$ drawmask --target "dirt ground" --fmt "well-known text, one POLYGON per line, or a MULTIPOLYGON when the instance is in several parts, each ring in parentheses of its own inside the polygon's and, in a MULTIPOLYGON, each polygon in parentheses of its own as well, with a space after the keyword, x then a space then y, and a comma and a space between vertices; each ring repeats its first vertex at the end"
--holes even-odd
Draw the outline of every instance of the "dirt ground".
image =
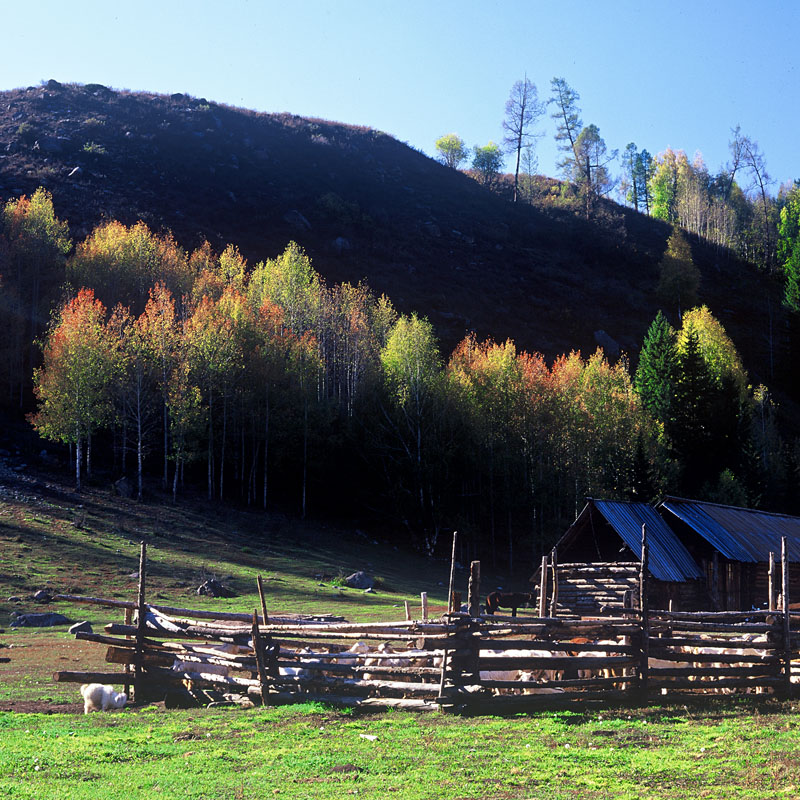
POLYGON ((54 632, 39 630, 34 633, 15 631, 0 634, 0 656, 11 659, 9 663, 0 663, 0 710, 27 713, 83 713, 83 705, 79 692, 80 684, 56 682, 53 677, 55 672, 86 670, 113 671, 114 667, 104 662, 106 646, 65 637, 54 632))

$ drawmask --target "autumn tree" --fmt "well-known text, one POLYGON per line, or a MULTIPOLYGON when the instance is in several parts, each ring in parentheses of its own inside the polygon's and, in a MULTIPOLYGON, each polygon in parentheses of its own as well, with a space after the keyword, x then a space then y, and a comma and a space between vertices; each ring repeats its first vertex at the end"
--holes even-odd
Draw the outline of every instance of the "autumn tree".
POLYGON ((181 332, 174 299, 166 285, 159 281, 150 291, 150 296, 144 311, 137 321, 137 330, 146 343, 147 350, 154 360, 158 371, 158 384, 161 395, 162 454, 163 458, 162 486, 166 490, 168 483, 168 464, 170 451, 169 438, 170 423, 168 409, 169 405, 168 397, 172 380, 172 371, 176 368, 177 360, 176 354, 180 346, 181 332))
POLYGON ((75 465, 76 489, 81 490, 83 451, 87 447, 87 471, 91 468, 90 448, 93 434, 111 421, 113 414, 111 387, 118 370, 117 348, 106 326, 106 309, 90 290, 81 290, 76 297, 65 304, 53 321, 43 344, 43 367, 34 370, 34 390, 38 403, 38 410, 28 418, 37 431, 45 438, 75 445, 75 465))
POLYGON ((387 400, 381 411, 385 445, 384 462, 397 492, 395 499, 414 521, 415 533, 422 535, 426 552, 434 553, 443 522, 440 515, 437 468, 441 464, 437 460, 442 452, 437 441, 443 422, 442 368, 438 345, 430 322, 414 314, 400 317, 394 325, 380 354, 387 400))
POLYGON ((514 202, 518 200, 519 177, 521 158, 523 151, 527 148, 531 148, 535 142, 536 136, 532 129, 545 112, 545 105, 538 100, 538 91, 534 83, 525 77, 523 81, 517 81, 512 87, 509 98, 506 103, 503 124, 505 135, 503 140, 508 152, 515 155, 514 191, 513 198, 514 202))
POLYGON ((119 302, 137 316, 143 311, 148 299, 150 289, 160 281, 168 288, 173 296, 179 298, 190 290, 194 279, 185 253, 170 234, 154 235, 142 221, 128 228, 115 220, 96 227, 87 239, 78 245, 67 265, 67 277, 74 288, 89 287, 109 308, 119 302))
POLYGON ((676 303, 678 316, 680 320, 683 309, 695 303, 700 281, 700 273, 693 261, 690 246, 682 232, 676 226, 672 232, 667 242, 667 246, 659 264, 659 281, 657 289, 657 293, 665 304, 676 303))
POLYGON ((56 218, 51 193, 39 187, 30 198, 24 196, 16 200, 9 200, 0 211, 0 257, 5 264, 3 270, 3 311, 7 323, 4 337, 9 343, 9 394, 15 394, 18 404, 22 407, 25 384, 31 368, 31 342, 44 330, 54 290, 63 283, 65 257, 72 245, 67 223, 56 218))
POLYGON ((147 319, 144 314, 140 319, 133 318, 127 310, 119 306, 114 311, 109 322, 109 331, 118 346, 118 371, 113 385, 117 408, 117 416, 126 428, 130 425, 135 435, 137 472, 137 500, 141 501, 143 496, 144 459, 149 449, 151 439, 158 426, 160 419, 158 381, 159 365, 147 328, 147 319))
POLYGON ((437 153, 438 160, 446 166, 451 168, 456 169, 469 158, 469 150, 463 139, 453 132, 442 136, 436 140, 435 146, 437 153))

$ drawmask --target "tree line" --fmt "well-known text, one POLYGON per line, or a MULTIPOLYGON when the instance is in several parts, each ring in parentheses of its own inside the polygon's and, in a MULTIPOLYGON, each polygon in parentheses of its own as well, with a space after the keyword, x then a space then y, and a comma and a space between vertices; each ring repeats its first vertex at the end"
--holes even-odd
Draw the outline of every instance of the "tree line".
POLYGON ((216 254, 207 243, 188 253, 168 234, 155 234, 142 222, 129 226, 111 220, 98 226, 73 248, 45 190, 5 205, 0 240, 3 283, 2 325, 12 331, 23 320, 34 333, 47 299, 55 308, 38 340, 40 360, 9 338, 0 361, 9 397, 17 398, 25 369, 31 368, 37 408, 28 417, 41 436, 68 446, 78 488, 90 476, 99 450, 104 470, 133 477, 139 499, 158 484, 174 497, 201 489, 209 499, 305 514, 338 512, 366 518, 430 554, 438 552, 442 532, 458 528, 473 554, 512 565, 548 549, 589 496, 650 501, 664 492, 789 510, 798 449, 778 436, 777 412, 766 387, 751 387, 733 343, 707 308, 683 308, 681 327, 674 331, 660 314, 647 333, 635 373, 624 358, 612 364, 600 349, 587 357, 573 351, 548 364, 540 354, 519 351, 512 340, 500 343, 469 335, 446 357, 429 322, 415 314, 403 315, 365 284, 328 286, 299 245, 292 243, 277 257, 249 265, 233 244, 216 254), (59 275, 60 295, 45 298, 40 287, 59 275))
POLYGON ((514 160, 512 199, 547 207, 553 206, 574 209, 587 218, 607 222, 610 212, 599 201, 616 191, 616 198, 639 212, 679 226, 723 249, 728 249, 770 274, 778 274, 784 279, 786 304, 795 311, 800 308, 797 245, 800 223, 799 180, 782 184, 773 197, 774 181, 767 169, 766 157, 756 140, 734 127, 728 144, 730 159, 717 173, 711 173, 699 152, 690 160, 684 151, 668 148, 655 155, 631 142, 621 152, 608 148, 596 124, 583 125, 578 92, 562 78, 551 79, 551 96, 545 101, 540 100, 536 85, 526 77, 512 86, 502 123, 505 136, 501 144, 490 143, 470 149, 456 133, 445 134, 435 144, 438 159, 454 169, 471 160, 471 174, 485 186, 499 187, 505 154, 514 160), (564 182, 555 185, 537 174, 536 142, 543 134, 535 128, 549 108, 555 127, 555 139, 562 156, 557 165, 564 182), (610 170, 619 158, 619 175, 610 170))

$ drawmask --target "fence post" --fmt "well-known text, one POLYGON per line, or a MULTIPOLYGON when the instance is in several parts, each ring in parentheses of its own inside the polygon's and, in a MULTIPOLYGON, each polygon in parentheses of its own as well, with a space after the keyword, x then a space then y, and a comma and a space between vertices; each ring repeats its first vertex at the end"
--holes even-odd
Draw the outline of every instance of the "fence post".
POLYGON ((649 675, 649 638, 650 634, 649 625, 648 577, 649 561, 649 552, 648 548, 646 524, 642 524, 642 529, 640 573, 639 577, 641 636, 641 649, 639 671, 639 689, 645 702, 647 698, 649 675))
MULTIPOLYGON (((124 625, 129 628, 132 624, 132 618, 133 614, 132 609, 126 608, 124 611, 124 625)), ((123 690, 129 698, 131 696, 131 684, 127 678, 123 690)), ((131 672, 131 665, 127 662, 124 667, 124 671, 128 676, 131 672)), ((128 634, 124 637, 128 640, 132 637, 128 634)))
POLYGON ((785 684, 785 689, 787 697, 791 697, 791 628, 790 611, 789 588, 789 564, 787 546, 787 539, 784 535, 781 540, 782 582, 783 637, 784 637, 785 684))
POLYGON ((770 551, 769 556, 768 583, 768 611, 775 611, 777 607, 776 598, 777 579, 776 570, 776 557, 774 552, 770 551))
POLYGON ((715 549, 712 559, 712 569, 711 592, 713 611, 721 611, 721 605, 719 595, 719 554, 715 549))
POLYGON ((421 594, 421 616, 423 621, 428 621, 428 605, 427 592, 423 591, 421 594))
POLYGON ((146 582, 146 543, 142 540, 140 548, 139 579, 137 603, 138 613, 134 669, 134 697, 136 705, 142 702, 142 674, 144 654, 144 643, 146 624, 146 606, 145 602, 146 582))
POLYGON ((545 617, 547 608, 546 602, 547 586, 547 556, 543 556, 541 564, 540 589, 538 614, 540 618, 545 617))
POLYGON ((551 553, 552 585, 552 592, 550 604, 550 617, 555 618, 557 614, 558 583, 557 566, 557 549, 554 547, 551 553))
POLYGON ((410 621, 411 619, 409 604, 408 600, 404 600, 405 613, 405 617, 406 621, 410 621))
POLYGON ((268 706, 268 687, 267 676, 264 661, 264 654, 258 624, 258 614, 256 610, 253 611, 252 632, 252 642, 255 655, 260 688, 260 692, 263 706, 268 706))
POLYGON ((480 561, 471 561, 470 568, 470 573, 468 587, 468 610, 471 617, 478 617, 480 614, 480 561))
POLYGON ((457 531, 453 531, 453 536, 451 560, 448 597, 448 614, 454 612, 453 603, 454 579, 457 541, 457 531))
POLYGON ((259 573, 257 576, 257 586, 261 604, 262 614, 262 620, 264 625, 267 625, 269 621, 268 616, 265 598, 265 594, 263 584, 262 577, 259 573))

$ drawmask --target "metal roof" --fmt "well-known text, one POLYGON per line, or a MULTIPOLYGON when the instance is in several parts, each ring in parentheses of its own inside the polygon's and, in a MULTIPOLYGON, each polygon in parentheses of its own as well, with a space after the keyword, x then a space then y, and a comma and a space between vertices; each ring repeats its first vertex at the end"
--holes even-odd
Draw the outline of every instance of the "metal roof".
POLYGON ((634 553, 641 553, 642 526, 646 524, 649 555, 649 569, 653 577, 659 580, 680 582, 689 579, 702 578, 702 573, 694 560, 685 547, 653 507, 645 503, 594 500, 594 505, 634 553))
POLYGON ((702 577, 702 573, 694 560, 685 547, 653 507, 646 503, 615 501, 590 500, 571 527, 562 538, 561 543, 576 536, 576 527, 586 515, 591 513, 592 505, 602 515, 637 557, 641 552, 642 526, 646 524, 649 555, 649 570, 653 577, 659 580, 678 582, 702 577))
POLYGON ((781 537, 787 537, 787 553, 790 561, 800 561, 800 518, 756 510, 672 497, 667 497, 657 506, 675 515, 699 534, 726 558, 733 561, 757 563, 768 562, 770 551, 781 557, 781 537))

